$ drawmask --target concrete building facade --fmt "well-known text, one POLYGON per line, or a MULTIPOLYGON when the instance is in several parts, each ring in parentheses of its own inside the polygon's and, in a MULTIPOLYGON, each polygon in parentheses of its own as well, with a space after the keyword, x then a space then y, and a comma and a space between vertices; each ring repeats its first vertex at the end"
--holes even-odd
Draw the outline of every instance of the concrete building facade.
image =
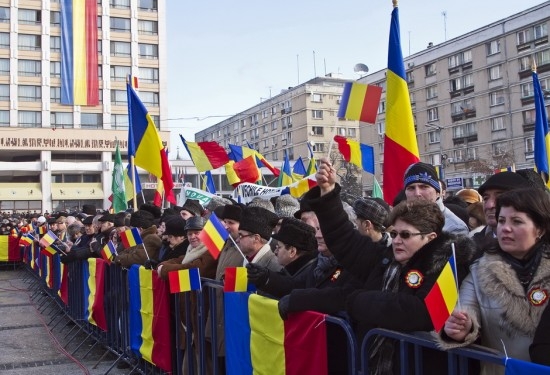
POLYGON ((111 192, 112 163, 116 140, 120 142, 122 153, 127 154, 128 122, 126 91, 127 75, 139 78, 139 95, 156 124, 163 140, 169 141, 169 132, 163 130, 163 121, 166 117, 166 106, 161 104, 166 97, 166 61, 165 0, 97 0, 98 46, 99 106, 61 105, 61 1, 15 0, 0 0, 0 211, 41 212, 63 209, 71 210, 93 202, 98 208, 111 206, 107 199, 111 192))

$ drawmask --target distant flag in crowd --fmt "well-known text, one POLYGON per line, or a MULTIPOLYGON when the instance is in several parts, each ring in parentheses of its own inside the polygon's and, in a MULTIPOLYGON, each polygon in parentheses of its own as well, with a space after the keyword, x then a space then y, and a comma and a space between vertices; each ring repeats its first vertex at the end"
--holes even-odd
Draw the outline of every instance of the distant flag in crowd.
POLYGON ((247 276, 247 271, 246 267, 225 267, 224 288, 224 292, 246 292, 249 286, 247 276))
POLYGON ((216 190, 214 180, 211 171, 207 171, 204 173, 202 190, 206 191, 212 194, 216 194, 216 190))
POLYGON ((509 172, 516 172, 515 165, 511 165, 513 166, 510 166, 502 168, 498 168, 494 170, 494 173, 509 172))
POLYGON ((46 224, 44 224, 38 227, 38 233, 41 235, 46 234, 48 231, 48 225, 46 224))
POLYGON ((306 175, 308 175, 308 176, 316 173, 317 172, 317 168, 316 161, 314 157, 314 154, 311 146, 308 141, 307 143, 308 149, 309 150, 310 158, 308 166, 306 171, 306 175))
POLYGON ((181 134, 180 137, 198 172, 204 172, 208 170, 213 170, 225 165, 229 162, 229 158, 224 148, 214 141, 197 142, 190 142, 185 140, 181 134))
POLYGON ((136 168, 134 167, 135 173, 134 171, 136 182, 135 187, 132 181, 131 165, 129 162, 124 172, 124 180, 126 199, 128 201, 134 199, 134 191, 136 195, 142 191, 141 186, 139 175, 136 168))
POLYGON ((344 158, 344 160, 361 168, 365 171, 372 174, 375 174, 374 151, 373 147, 358 142, 338 135, 333 137, 338 146, 338 149, 344 158))
POLYGON ((403 177, 407 168, 412 164, 420 161, 412 110, 406 78, 401 46, 398 8, 396 4, 392 12, 389 41, 388 64, 386 75, 386 111, 384 144, 383 187, 385 201, 391 204, 403 186, 403 177))
POLYGON ((127 84, 128 109, 129 121, 128 151, 129 157, 133 156, 135 166, 141 167, 163 181, 166 200, 173 204, 177 203, 172 192, 174 184, 172 178, 171 170, 166 152, 161 139, 154 122, 147 110, 130 84, 127 84))
POLYGON ((99 104, 98 50, 97 0, 61 0, 60 8, 61 26, 61 103, 67 105, 75 105, 94 106, 99 104))
POLYGON ((296 198, 300 198, 312 188, 318 185, 314 174, 306 177, 285 187, 281 192, 281 195, 288 194, 296 198))
POLYGON ((377 198, 383 199, 383 194, 382 189, 380 185, 375 177, 373 177, 373 186, 372 197, 377 198))
POLYGON ((249 156, 237 162, 231 161, 225 165, 226 174, 229 184, 235 187, 241 183, 245 182, 256 183, 261 180, 261 173, 257 165, 253 156, 249 156))
POLYGON ((279 187, 291 185, 294 182, 292 176, 290 164, 290 161, 288 157, 288 155, 285 151, 283 164, 282 166, 280 176, 279 174, 278 185, 279 187))
POLYGON ((199 237, 201 241, 207 248, 210 253, 214 259, 217 259, 229 235, 227 230, 217 217, 215 213, 212 213, 209 218, 209 219, 205 224, 202 231, 200 232, 199 237))
POLYGON ((104 301, 105 262, 103 259, 95 258, 90 258, 83 262, 84 296, 84 319, 96 326, 104 331, 107 331, 107 324, 104 301))
POLYGON ((153 204, 158 207, 162 207, 162 202, 164 194, 164 187, 161 179, 157 179, 157 188, 156 188, 153 200, 153 204))
POLYGON ((113 257, 117 252, 116 251, 116 247, 112 241, 110 240, 101 250, 101 255, 104 260, 109 264, 110 264, 113 257))
POLYGON ((124 171, 118 142, 117 142, 115 151, 115 155, 113 171, 112 176, 112 195, 113 193, 112 205, 114 213, 124 211, 128 208, 125 190, 124 179, 124 171))
POLYGON ((139 232, 138 228, 132 228, 120 233, 121 242, 122 242, 124 248, 126 249, 143 243, 143 241, 139 232))
POLYGON ((378 86, 364 84, 357 82, 345 82, 338 112, 338 118, 345 118, 351 120, 357 120, 373 124, 375 123, 382 92, 382 88, 378 86))
POLYGON ((253 156, 259 168, 263 166, 267 168, 272 172, 274 176, 279 176, 280 170, 267 161, 263 155, 250 147, 239 146, 231 144, 229 144, 230 151, 228 157, 236 162, 240 161, 249 156, 253 156))
POLYGON ((20 245, 27 246, 32 244, 35 240, 34 235, 33 237, 31 233, 30 235, 29 233, 22 236, 21 235, 20 241, 20 245))
POLYGON ((46 246, 41 249, 41 253, 48 256, 52 256, 58 253, 57 252, 52 246, 46 246))
POLYGON ((48 247, 53 244, 54 244, 54 242, 59 240, 55 234, 50 230, 48 230, 46 234, 45 233, 41 239, 40 238, 39 244, 43 247, 48 247))
POLYGON ((136 89, 140 88, 139 87, 138 77, 130 75, 128 75, 127 80, 127 82, 131 84, 132 88, 136 89))
POLYGON ((536 70, 536 66, 533 65, 532 74, 534 90, 535 112, 535 126, 534 149, 534 156, 536 169, 546 184, 550 187, 550 182, 549 178, 550 170, 550 138, 547 112, 544 100, 544 96, 536 70))
POLYGON ((305 166, 301 157, 298 157, 293 166, 292 173, 292 175, 293 181, 297 181, 305 177, 306 175, 306 170, 305 166))
POLYGON ((201 290, 201 283, 199 269, 197 268, 189 268, 191 269, 186 269, 168 272, 168 278, 170 289, 170 293, 174 294, 175 293, 186 292, 196 290, 201 290))
POLYGON ((455 261, 454 255, 451 256, 441 272, 432 288, 425 298, 425 303, 431 318, 435 331, 439 332, 453 311, 458 300, 457 279, 455 261))

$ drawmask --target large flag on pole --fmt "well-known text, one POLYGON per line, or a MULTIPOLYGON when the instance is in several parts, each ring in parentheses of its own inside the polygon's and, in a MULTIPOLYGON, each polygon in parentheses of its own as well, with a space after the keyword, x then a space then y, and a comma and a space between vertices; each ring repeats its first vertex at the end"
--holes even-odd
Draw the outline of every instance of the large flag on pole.
POLYGON ((119 212, 124 211, 128 208, 125 190, 124 177, 124 170, 123 166, 118 141, 116 145, 114 165, 112 177, 112 193, 113 195, 112 206, 115 213, 119 212))
POLYGON ((403 177, 408 166, 419 161, 419 154, 409 93, 407 85, 400 40, 400 30, 397 1, 392 12, 389 41, 388 66, 386 77, 386 117, 384 147, 383 180, 384 201, 391 203, 403 186, 403 177))
POLYGON ((346 162, 353 164, 372 174, 375 172, 374 151, 372 146, 366 145, 339 135, 335 135, 333 140, 338 144, 338 149, 344 158, 346 162))
POLYGON ((311 146, 308 141, 306 144, 307 144, 310 156, 310 158, 308 166, 306 171, 306 175, 308 176, 316 173, 317 169, 316 160, 315 160, 313 151, 311 146))
POLYGON ((288 155, 285 151, 284 157, 284 161, 282 166, 280 176, 279 174, 278 185, 279 187, 284 186, 290 185, 295 181, 293 181, 289 157, 288 159, 288 155))
POLYGON ((544 99, 544 95, 542 90, 540 84, 536 70, 536 67, 533 63, 532 73, 534 90, 535 112, 535 122, 534 153, 535 165, 538 172, 541 176, 546 184, 550 187, 549 176, 549 171, 550 161, 549 157, 550 147, 550 140, 548 120, 544 99))
POLYGON ((170 166, 168 160, 163 144, 153 120, 142 102, 134 90, 128 82, 127 85, 129 127, 128 150, 130 156, 134 157, 135 166, 139 166, 163 181, 166 199, 171 203, 176 204, 175 196, 172 193, 173 183, 170 166))
POLYGON ((223 166, 229 162, 229 158, 224 148, 214 141, 196 142, 190 142, 185 140, 181 134, 180 135, 183 144, 191 158, 198 172, 204 172, 210 170, 216 169, 223 166))

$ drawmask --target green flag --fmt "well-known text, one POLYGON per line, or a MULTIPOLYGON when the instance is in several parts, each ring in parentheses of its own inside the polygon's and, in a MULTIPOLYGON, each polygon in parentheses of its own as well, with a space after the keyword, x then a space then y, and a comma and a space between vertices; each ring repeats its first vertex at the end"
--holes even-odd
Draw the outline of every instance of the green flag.
POLYGON ((380 198, 383 199, 383 193, 381 188, 377 180, 373 176, 373 184, 372 197, 376 198, 380 198))
POLYGON ((118 213, 127 209, 127 203, 125 191, 124 176, 124 171, 120 152, 118 143, 117 142, 115 154, 114 167, 112 177, 112 195, 113 193, 112 205, 114 213, 118 213))

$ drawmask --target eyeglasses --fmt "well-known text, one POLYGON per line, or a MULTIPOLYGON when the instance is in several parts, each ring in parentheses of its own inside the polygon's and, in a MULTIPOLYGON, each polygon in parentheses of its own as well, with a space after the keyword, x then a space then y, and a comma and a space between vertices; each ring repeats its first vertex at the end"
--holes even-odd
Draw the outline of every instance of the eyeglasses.
POLYGON ((256 235, 252 233, 250 234, 244 235, 240 233, 238 235, 239 240, 240 239, 247 237, 248 237, 256 235))
POLYGON ((392 230, 394 231, 390 231, 389 234, 392 239, 395 239, 398 235, 404 240, 408 239, 412 236, 421 235, 425 235, 429 233, 423 232, 414 233, 407 231, 399 231, 401 232, 396 231, 392 230))

